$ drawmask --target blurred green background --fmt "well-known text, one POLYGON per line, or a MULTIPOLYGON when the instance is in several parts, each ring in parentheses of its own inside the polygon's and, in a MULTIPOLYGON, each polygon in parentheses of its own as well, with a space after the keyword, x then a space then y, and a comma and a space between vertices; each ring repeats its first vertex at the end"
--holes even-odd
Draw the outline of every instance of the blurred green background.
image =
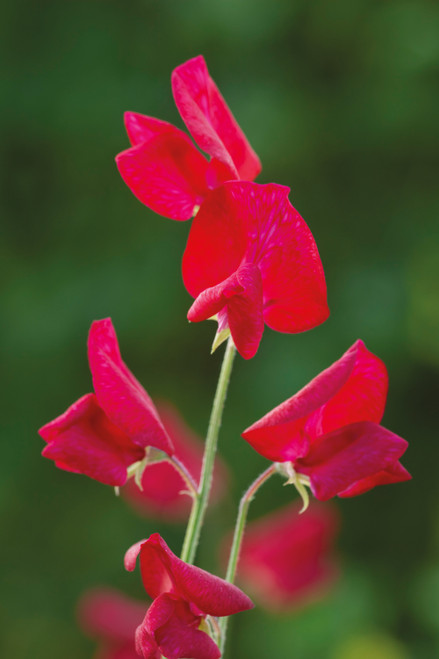
MULTIPOLYGON (((206 525, 199 560, 216 571, 216 544, 232 524, 240 492, 267 464, 238 437, 242 429, 294 392, 341 355, 359 337, 388 364, 391 385, 383 424, 411 442, 404 463, 414 476, 413 482, 376 490, 360 498, 337 502, 344 522, 339 547, 344 573, 331 597, 311 609, 278 619, 256 610, 233 622, 228 658, 293 657, 297 659, 432 659, 439 656, 439 495, 437 426, 439 358, 438 207, 439 4, 432 0, 134 0, 16 1, 3 5, 1 31, 3 98, 1 129, 2 284, 1 360, 2 364, 0 494, 1 526, 0 655, 9 659, 79 659, 91 657, 95 645, 78 631, 73 612, 80 593, 90 585, 107 584, 141 597, 140 579, 122 571, 122 554, 132 542, 158 529, 178 552, 184 529, 138 518, 110 489, 86 478, 62 472, 39 456, 43 445, 36 430, 91 388, 85 345, 90 321, 109 315, 113 318, 124 358, 152 396, 171 399, 195 430, 204 434, 222 354, 209 355, 213 324, 189 325, 184 317, 191 301, 181 282, 180 263, 189 226, 154 215, 137 201, 119 177, 113 156, 128 146, 122 120, 125 109, 151 114, 183 127, 173 102, 169 80, 172 68, 194 55, 204 53, 211 73, 263 163, 261 182, 274 181, 291 186, 291 199, 314 233, 326 271, 331 317, 323 326, 302 335, 282 335, 266 330, 258 355, 250 362, 237 358, 221 435, 221 450, 235 470, 227 502, 206 525)), ((276 479, 254 503, 252 517, 288 501, 293 493, 276 479)))

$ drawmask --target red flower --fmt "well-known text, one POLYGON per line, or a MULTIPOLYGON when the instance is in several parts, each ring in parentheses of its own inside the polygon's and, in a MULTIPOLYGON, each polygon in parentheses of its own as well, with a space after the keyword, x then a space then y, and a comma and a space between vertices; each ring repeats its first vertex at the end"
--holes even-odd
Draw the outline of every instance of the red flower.
POLYGON ((246 359, 253 357, 259 346, 265 323, 272 329, 282 332, 295 333, 310 329, 323 322, 329 314, 323 268, 314 239, 307 225, 288 200, 289 188, 275 184, 261 185, 249 182, 229 182, 211 192, 193 221, 183 259, 183 279, 188 292, 196 299, 188 314, 188 320, 198 322, 218 314, 218 339, 225 337, 230 333, 238 351, 246 359))
POLYGON ((139 659, 135 646, 135 633, 137 626, 141 623, 144 616, 145 603, 131 599, 115 590, 102 588, 88 591, 79 602, 78 609, 79 623, 86 634, 101 641, 98 652, 94 659, 139 659))
MULTIPOLYGON (((176 520, 185 519, 190 511, 191 502, 190 498, 180 494, 188 488, 183 479, 172 465, 165 461, 146 465, 141 482, 142 490, 138 488, 134 481, 130 479, 122 490, 122 494, 137 511, 145 515, 176 520)), ((196 483, 198 483, 201 470, 204 448, 203 443, 186 425, 176 410, 168 403, 158 403, 159 414, 165 428, 175 447, 175 455, 186 467, 196 483)), ((227 477, 226 467, 217 456, 215 465, 212 498, 219 499, 224 492, 224 488, 227 477)))
POLYGON ((218 647, 209 634, 201 629, 209 629, 209 622, 213 617, 228 616, 252 608, 252 602, 240 589, 199 568, 184 562, 175 556, 158 533, 150 536, 148 540, 139 542, 128 550, 125 557, 125 566, 127 570, 134 570, 137 558, 140 553, 140 565, 143 583, 147 593, 154 600, 136 634, 136 644, 138 653, 146 659, 158 659, 162 654, 168 659, 190 658, 195 659, 218 659, 221 655, 218 647))
POLYGON ((287 464, 286 471, 292 482, 309 485, 315 496, 322 501, 337 495, 347 497, 363 493, 378 485, 408 480, 412 477, 398 461, 408 445, 405 440, 379 425, 384 411, 388 385, 388 378, 385 364, 368 350, 360 339, 335 363, 319 375, 294 396, 274 409, 241 434, 257 451, 270 460, 287 464))
POLYGON ((313 504, 306 515, 299 515, 299 507, 296 502, 247 525, 242 545, 238 567, 238 577, 250 592, 254 593, 264 607, 273 610, 282 610, 303 605, 323 594, 332 583, 337 574, 336 564, 330 555, 338 527, 338 518, 333 509, 313 504))
POLYGON ((201 149, 211 156, 210 162, 198 151, 185 133, 169 123, 136 113, 126 112, 125 124, 132 147, 116 156, 116 162, 123 180, 140 201, 156 212, 176 220, 187 220, 193 216, 209 190, 226 180, 235 179, 253 180, 261 170, 260 162, 233 116, 209 74, 204 58, 198 56, 177 67, 172 73, 172 86, 175 102, 186 125, 201 149))
POLYGON ((173 446, 162 424, 152 400, 122 360, 114 328, 110 318, 93 322, 88 337, 88 356, 95 394, 87 394, 74 403, 66 412, 41 428, 38 432, 47 444, 42 453, 46 457, 54 460, 57 466, 68 471, 84 474, 103 483, 115 486, 123 485, 127 480, 127 467, 145 458, 145 448, 154 447, 170 455, 174 452, 173 446))

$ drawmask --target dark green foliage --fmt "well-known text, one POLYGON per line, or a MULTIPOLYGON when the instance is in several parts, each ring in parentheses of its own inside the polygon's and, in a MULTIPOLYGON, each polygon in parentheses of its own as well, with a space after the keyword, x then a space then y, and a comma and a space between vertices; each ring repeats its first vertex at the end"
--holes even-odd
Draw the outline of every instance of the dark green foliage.
MULTIPOLYGON (((140 578, 122 572, 122 554, 131 543, 157 529, 178 552, 183 531, 139 519, 104 486, 57 470, 39 455, 42 445, 36 430, 91 388, 84 343, 92 319, 112 315, 125 359, 153 397, 170 398, 200 435, 205 431, 221 356, 209 356, 213 324, 189 325, 184 318, 191 301, 181 282, 180 262, 189 226, 155 216, 134 198, 119 177, 112 158, 128 145, 122 122, 123 110, 134 110, 179 123, 168 80, 173 67, 194 55, 204 53, 212 74, 263 163, 261 182, 274 181, 292 186, 291 199, 310 226, 318 243, 327 278, 331 316, 323 326, 297 337, 266 332, 257 356, 249 363, 237 359, 220 440, 221 451, 236 469, 226 507, 207 523, 199 556, 205 567, 216 569, 216 542, 232 523, 239 494, 266 464, 239 437, 240 431, 335 360, 359 337, 386 362, 390 373, 390 390, 384 424, 411 442, 404 463, 414 476, 412 483, 383 488, 340 504, 344 523, 340 549, 347 569, 331 599, 296 616, 276 620, 256 611, 234 621, 229 658, 360 659, 361 638, 375 659, 431 659, 439 653, 438 561, 439 541, 437 405, 439 311, 438 142, 439 5, 432 0, 275 0, 77 0, 70 2, 16 0, 5 5, 0 28, 3 72, 1 210, 2 320, 0 330, 2 448, 0 489, 2 574, 0 582, 1 655, 13 659, 80 659, 92 656, 92 646, 76 629, 73 612, 78 595, 90 585, 107 584, 141 596, 140 578)), ((274 482, 256 499, 252 517, 287 501, 291 493, 274 482)))

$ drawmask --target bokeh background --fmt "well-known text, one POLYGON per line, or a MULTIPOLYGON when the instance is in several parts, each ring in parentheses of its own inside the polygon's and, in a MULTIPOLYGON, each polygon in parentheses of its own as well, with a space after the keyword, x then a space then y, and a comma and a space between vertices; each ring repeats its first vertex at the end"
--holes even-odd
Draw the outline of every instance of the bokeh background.
MULTIPOLYGON (((12 659, 84 659, 92 656, 96 644, 78 631, 74 612, 77 599, 87 587, 104 583, 141 597, 140 578, 122 571, 121 557, 128 545, 158 529, 178 552, 184 529, 139 518, 108 488, 86 478, 62 472, 39 456, 43 445, 36 430, 91 388, 85 344, 91 320, 112 316, 126 360, 152 396, 172 400, 199 435, 204 435, 222 355, 209 356, 213 324, 189 325, 184 317, 191 301, 181 282, 180 263, 189 226, 156 216, 137 201, 119 177, 113 156, 128 146, 121 115, 128 109, 163 118, 183 127, 173 103, 169 79, 173 67, 203 52, 212 74, 263 163, 261 182, 274 181, 291 186, 291 199, 311 227, 318 244, 327 277, 331 317, 323 326, 299 336, 281 335, 267 330, 257 356, 250 362, 237 358, 221 435, 221 451, 234 472, 226 502, 206 524, 198 560, 217 572, 217 544, 232 524, 240 491, 267 465, 239 436, 240 431, 333 362, 359 337, 386 362, 390 373, 390 389, 384 424, 411 442, 404 462, 415 478, 411 483, 378 489, 360 498, 337 502, 344 523, 337 548, 343 564, 342 577, 328 598, 311 608, 278 619, 256 610, 233 622, 228 658, 293 657, 297 659, 432 659, 439 656, 439 495, 437 426, 439 358, 438 207, 439 4, 433 0, 130 0, 76 0, 72 2, 16 0, 3 6, 1 32, 3 99, 0 128, 2 157, 1 324, 1 544, 0 655, 12 659)), ((252 518, 289 501, 293 492, 274 479, 253 504, 252 518)))

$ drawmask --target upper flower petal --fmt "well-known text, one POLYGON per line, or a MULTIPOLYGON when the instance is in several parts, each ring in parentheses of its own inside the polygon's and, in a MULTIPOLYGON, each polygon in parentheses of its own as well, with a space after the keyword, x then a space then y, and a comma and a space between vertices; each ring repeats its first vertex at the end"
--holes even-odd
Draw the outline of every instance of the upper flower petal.
POLYGON ((342 357, 318 375, 296 394, 276 407, 244 431, 242 435, 256 450, 267 458, 276 461, 292 461, 307 454, 311 439, 347 424, 363 420, 380 421, 383 413, 387 392, 387 372, 384 364, 380 359, 367 350, 363 342, 359 339, 342 357))
POLYGON ((240 589, 209 573, 195 566, 186 563, 174 555, 160 535, 156 533, 141 545, 140 554, 140 562, 143 582, 145 589, 150 596, 155 598, 165 592, 170 592, 196 606, 202 613, 217 616, 231 615, 238 612, 252 608, 252 602, 240 589), (166 575, 168 579, 167 585, 165 581, 166 575))
MULTIPOLYGON (((208 191, 206 178, 208 166, 208 162, 197 150, 187 135, 177 128, 165 122, 161 122, 160 131, 153 133, 144 141, 139 141, 132 147, 116 156, 116 162, 120 173, 124 181, 139 200, 154 211, 175 220, 184 221, 193 217, 195 210, 202 202, 208 191)), ((129 124, 135 138, 139 140, 138 120, 129 124)))
POLYGON ((228 178, 240 178, 246 180, 252 180, 259 174, 261 167, 259 159, 253 150, 209 74, 205 61, 202 56, 198 56, 180 65, 173 71, 171 81, 175 101, 183 120, 196 141, 204 151, 227 167, 229 174, 228 178))
POLYGON ((300 506, 295 502, 284 508, 252 522, 247 525, 243 541, 238 569, 238 577, 257 595, 262 606, 270 609, 279 610, 301 605, 321 592, 331 583, 337 573, 331 553, 334 537, 339 526, 336 511, 330 507, 313 504, 304 516, 299 514, 300 506))
POLYGON ((188 319, 193 322, 205 320, 221 311, 226 315, 222 319, 222 325, 228 325, 234 343, 239 353, 246 359, 252 358, 256 353, 264 331, 263 308, 263 297, 261 275, 258 267, 250 263, 241 265, 236 272, 216 286, 204 290, 197 298, 188 312, 188 319))
POLYGON ((157 411, 150 397, 133 375, 122 360, 115 331, 110 317, 102 320, 93 322, 89 332, 88 347, 88 355, 95 391, 99 404, 111 421, 135 443, 142 447, 153 446, 171 455, 175 450, 161 422, 157 411))
POLYGON ((307 433, 312 437, 328 433, 345 425, 362 421, 380 422, 384 412, 388 388, 388 376, 386 367, 382 360, 368 350, 362 340, 357 340, 345 354, 326 371, 330 374, 333 369, 338 369, 340 363, 350 365, 351 370, 346 380, 338 390, 317 410, 310 417, 306 426, 307 433))
POLYGON ((125 126, 131 145, 134 146, 147 142, 158 135, 164 134, 168 132, 173 132, 177 131, 181 134, 181 131, 168 122, 138 113, 128 111, 124 113, 124 120, 125 126))
POLYGON ((308 454, 303 458, 297 460, 294 466, 297 472, 309 476, 313 493, 320 500, 324 501, 344 491, 358 481, 375 475, 392 467, 406 450, 408 444, 405 440, 381 426, 375 423, 365 421, 348 425, 340 429, 318 438, 312 443, 308 454))
POLYGON ((221 655, 219 649, 209 635, 198 629, 200 618, 192 614, 188 604, 164 593, 156 599, 148 610, 143 625, 148 633, 146 637, 148 647, 152 635, 162 654, 168 659, 192 658, 197 659, 218 659, 221 655))
POLYGON ((350 487, 338 494, 339 497, 353 497, 364 493, 377 486, 411 480, 412 477, 399 461, 387 468, 373 475, 362 479, 356 482, 350 487))
POLYGON ((242 263, 250 263, 259 268, 262 280, 264 320, 273 329, 284 332, 297 332, 309 329, 324 321, 329 314, 326 299, 326 288, 322 266, 312 234, 303 220, 287 199, 289 188, 274 184, 261 185, 244 181, 238 182, 229 182, 210 192, 192 224, 183 260, 183 277, 185 285, 190 294, 196 297, 207 288, 215 286, 232 275, 242 263))
POLYGON ((86 475, 105 484, 119 486, 125 483, 127 476, 127 466, 143 458, 144 450, 132 442, 130 437, 111 421, 100 407, 95 394, 87 394, 78 400, 61 415, 41 428, 38 433, 48 443, 41 454, 46 457, 54 460, 57 466, 62 469, 86 475))

